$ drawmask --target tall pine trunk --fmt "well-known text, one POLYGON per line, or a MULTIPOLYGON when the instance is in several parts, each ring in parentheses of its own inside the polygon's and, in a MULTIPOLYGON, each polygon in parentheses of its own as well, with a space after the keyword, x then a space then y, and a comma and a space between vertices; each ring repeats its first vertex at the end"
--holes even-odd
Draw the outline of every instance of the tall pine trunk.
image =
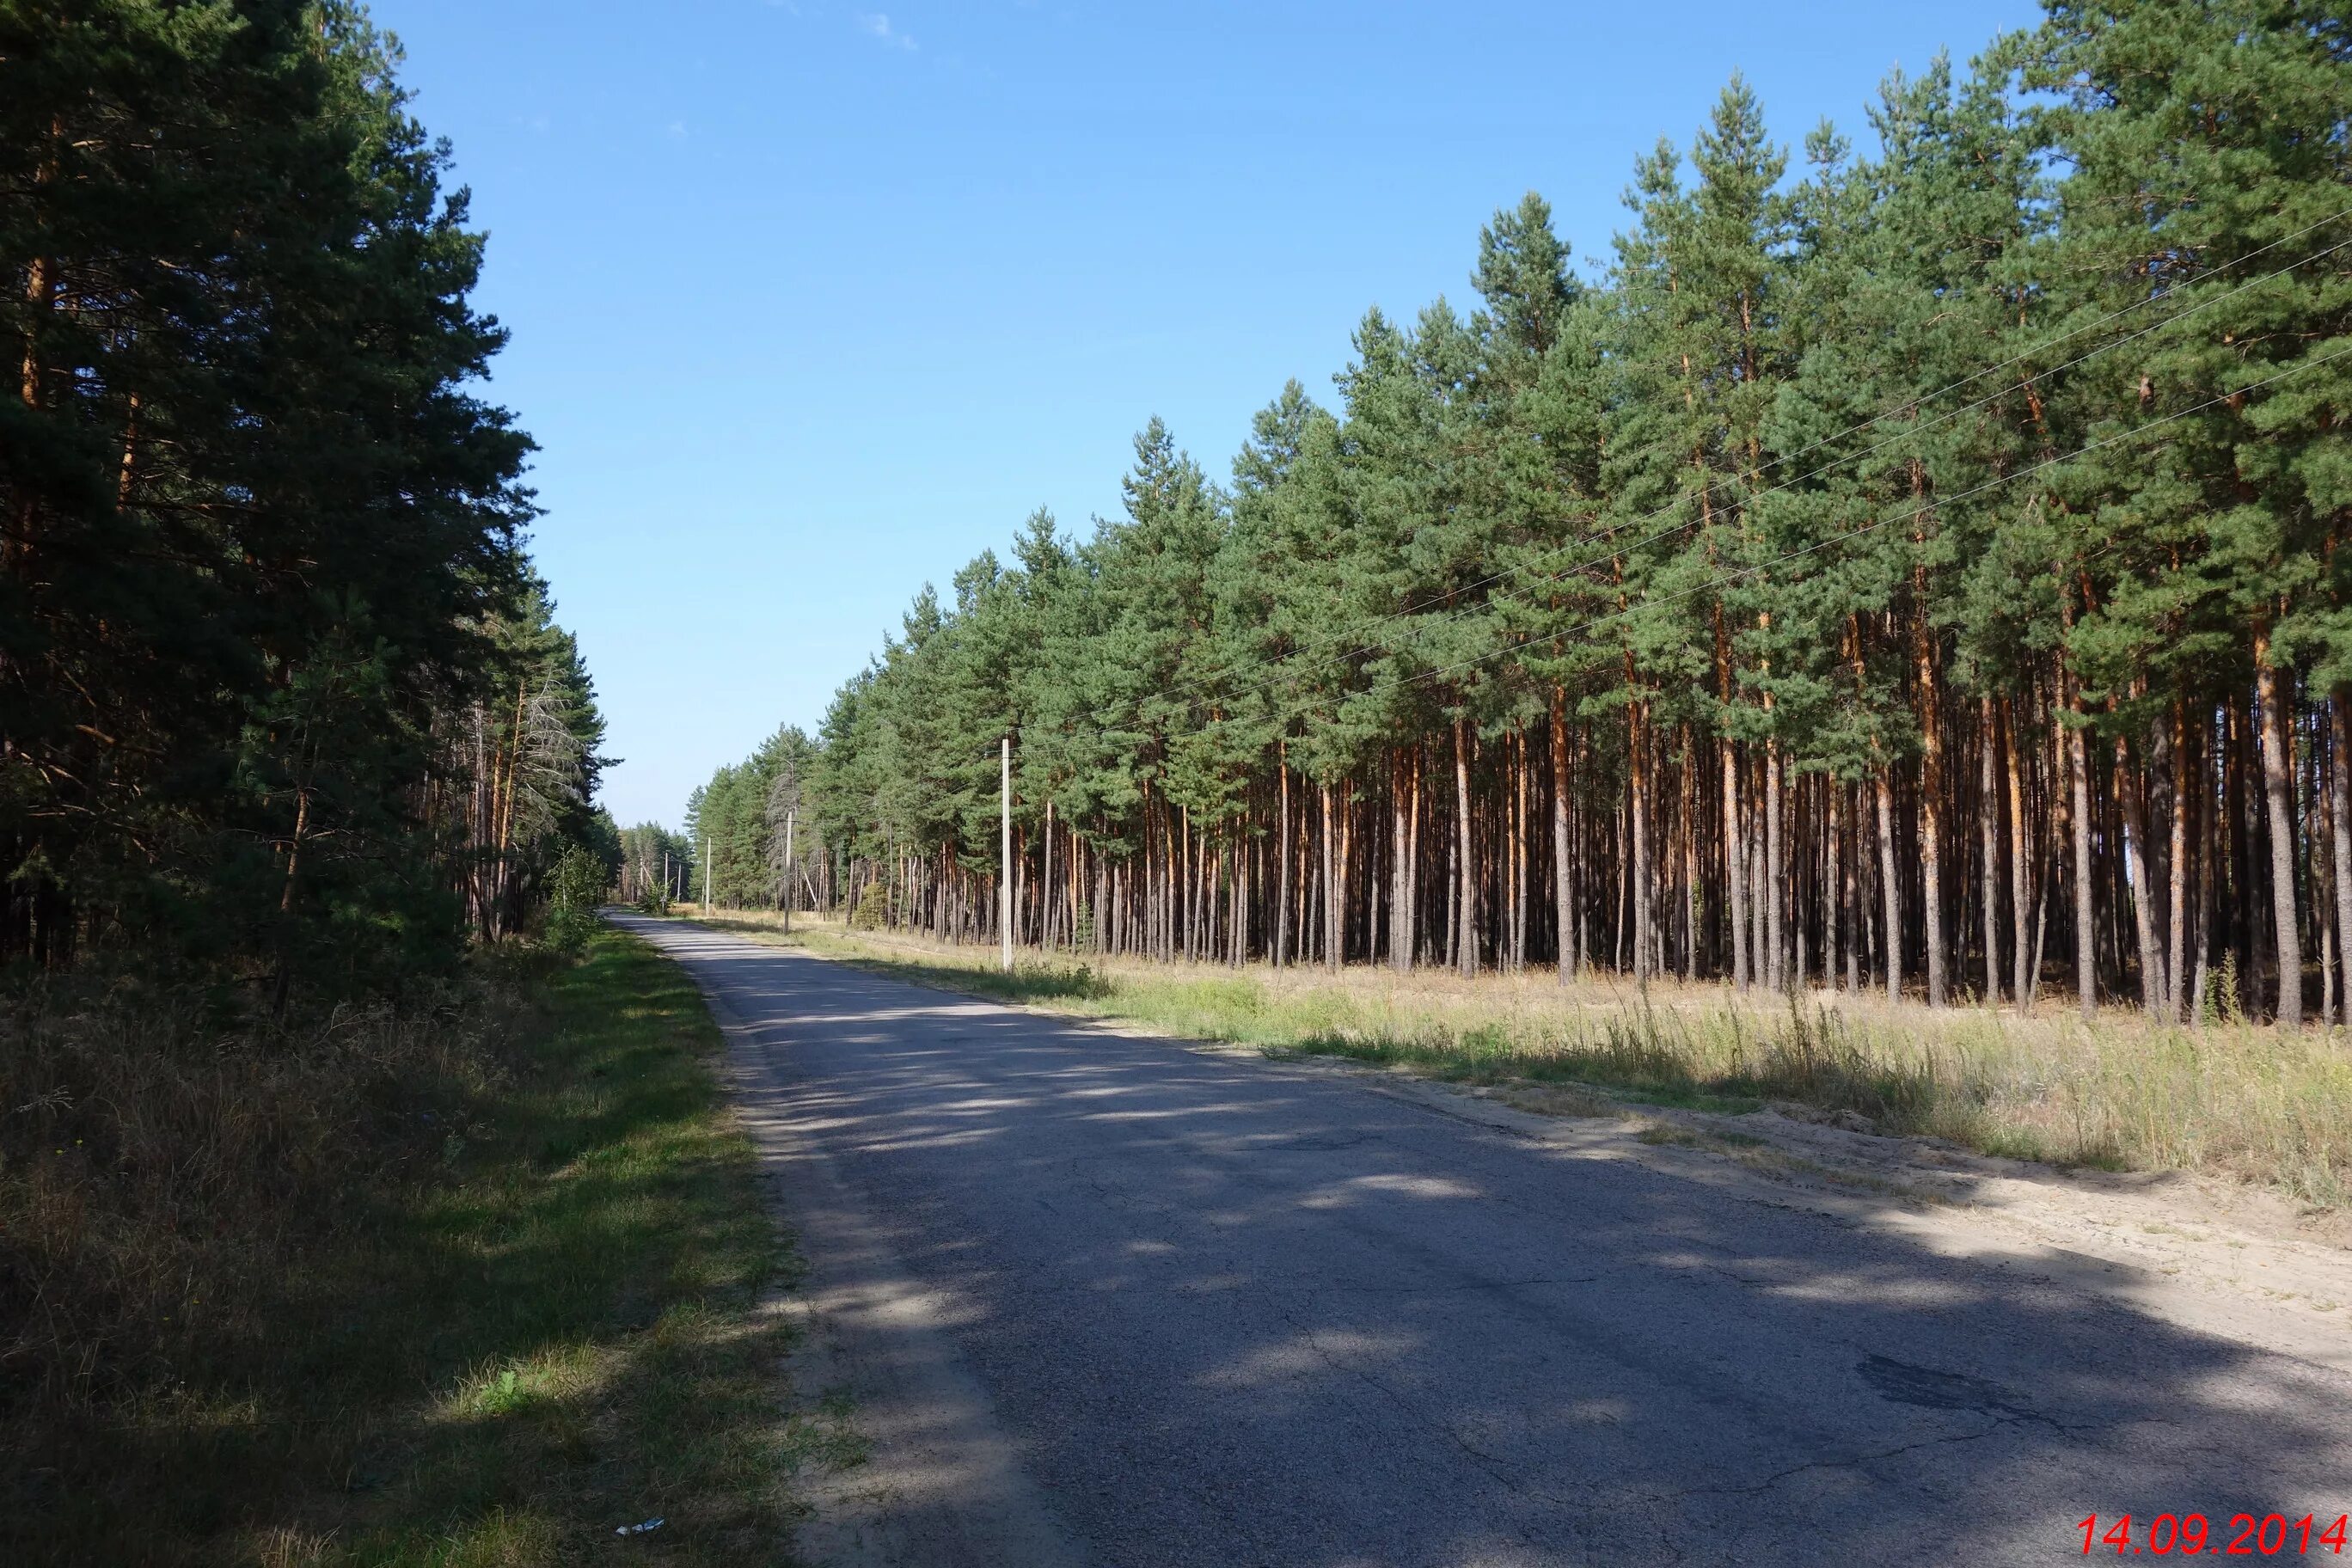
POLYGON ((1833 773, 1822 774, 1826 796, 1824 807, 1827 859, 1824 891, 1828 910, 1824 924, 1824 988, 1838 990, 1843 970, 1843 989, 1851 994, 1856 988, 1853 967, 1854 946, 1852 927, 1853 889, 1850 851, 1845 847, 1850 835, 1850 787, 1833 773))
POLYGON ((1763 886, 1759 892, 1765 906, 1765 965, 1769 985, 1776 992, 1789 990, 1784 947, 1783 917, 1785 866, 1782 839, 1782 791, 1781 761, 1777 737, 1769 737, 1764 749, 1766 765, 1763 886))
POLYGON ((2289 779, 2293 765, 2290 728, 2285 712, 2287 678, 2271 662, 2267 625, 2258 624, 2253 643, 2261 710, 2260 731, 2264 798, 2269 822, 2270 863, 2278 980, 2276 1019, 2283 1027, 2300 1027, 2302 1012, 2301 946, 2297 927, 2294 880, 2294 823, 2291 814, 2289 779))
POLYGON ((1401 975, 1413 970, 1413 887, 1412 883, 1412 816, 1413 809, 1411 753, 1401 748, 1390 757, 1390 774, 1396 780, 1387 805, 1390 817, 1390 855, 1388 858, 1388 965, 1401 975))
POLYGON ((1744 990, 1751 984, 1748 936, 1748 913, 1745 888, 1747 859, 1741 829, 1737 743, 1727 737, 1721 742, 1721 782, 1725 879, 1728 900, 1727 925, 1731 946, 1732 973, 1735 985, 1744 990))
POLYGON ((1915 457, 1910 462, 1913 496, 1919 503, 1913 536, 1914 542, 1912 627, 1922 744, 1920 773, 1920 842, 1921 900, 1928 1005, 1940 1008, 1947 1001, 1947 984, 1942 876, 1944 749, 1937 640, 1929 621, 1929 588, 1924 559, 1916 552, 1924 547, 1931 518, 1926 508, 1927 479, 1924 462, 1915 457))
POLYGON ((2019 744, 2013 704, 2006 698, 2002 699, 2010 817, 2011 921, 2015 947, 2012 993, 2021 1009, 2030 1011, 2035 1003, 2038 987, 2038 939, 2029 942, 2027 929, 2035 902, 2036 872, 2031 824, 2026 810, 2023 748, 2019 744))
POLYGON ((2071 818, 2074 842, 2073 870, 2076 962, 2079 1006, 2085 1021, 2095 1016, 2096 995, 2094 880, 2091 853, 2092 825, 2086 736, 2079 694, 2069 680, 2068 707, 2078 721, 2067 727, 2065 740, 2072 801, 2071 818))
POLYGON ((1930 644, 1923 632, 1919 658, 1923 751, 1920 763, 1919 834, 1921 899, 1928 1005, 1940 1008, 1948 999, 1941 869, 1943 770, 1942 733, 1930 644))
POLYGON ((2152 1016, 2161 1014, 2166 1004, 2167 982, 2154 923, 2150 862, 2146 845, 2146 784, 2144 773, 2133 766, 2126 737, 2116 735, 2114 752, 2115 777, 2124 816, 2126 859, 2131 885, 2135 933, 2139 958, 2143 1010, 2152 1016))
POLYGON ((1271 966, 1279 970, 1286 962, 1291 926, 1292 812, 1290 803, 1290 778, 1286 764, 1286 742, 1278 745, 1279 805, 1279 848, 1276 877, 1276 902, 1275 931, 1271 957, 1271 966))
POLYGON ((1554 686, 1550 713, 1550 742, 1553 776, 1552 826, 1554 854, 1554 897, 1558 934, 1558 983, 1566 986, 1575 973, 1579 954, 1575 952, 1570 868, 1570 830, 1569 806, 1571 781, 1565 718, 1565 688, 1554 686))
POLYGON ((2171 784, 2168 872, 2168 901, 2166 1017, 2178 1024, 2183 1012, 2189 883, 2191 778, 2189 734, 2183 703, 2176 699, 2170 716, 2169 769, 2171 784))
POLYGON ((1993 699, 1988 695, 1979 700, 1979 804, 1980 854, 1983 869, 1980 887, 1984 948, 1985 1005, 1997 1007, 2001 1000, 2000 963, 1999 809, 1996 781, 1998 740, 1997 714, 1993 699))
POLYGON ((2328 787, 2333 806, 2332 837, 2335 855, 2334 893, 2337 958, 2343 975, 2338 995, 2343 999, 2344 1019, 2352 1024, 2352 784, 2347 784, 2347 767, 2352 765, 2352 720, 2347 720, 2346 693, 2341 688, 2333 694, 2328 703, 2332 756, 2328 787))
POLYGON ((1325 963, 1328 972, 1336 975, 1340 970, 1343 925, 1338 900, 1340 893, 1333 789, 1328 784, 1319 784, 1322 825, 1322 931, 1325 963))
POLYGON ((1472 852, 1469 771, 1471 766, 1466 722, 1458 717, 1454 722, 1456 798, 1454 848, 1455 867, 1455 922, 1460 973, 1475 976, 1478 969, 1479 951, 1476 908, 1476 873, 1472 852))
POLYGON ((1633 967, 1636 981, 1645 981, 1650 977, 1653 949, 1653 921, 1648 816, 1650 807, 1648 725, 1643 704, 1629 710, 1629 748, 1631 759, 1629 817, 1630 861, 1629 885, 1633 915, 1633 967))
POLYGON ((1515 795, 1512 815, 1512 900, 1511 966, 1514 973, 1523 973, 1526 963, 1529 848, 1528 828, 1528 774, 1526 732, 1522 726, 1513 731, 1512 762, 1515 795))
POLYGON ((1898 872, 1890 766, 1882 763, 1874 774, 1884 926, 1881 946, 1886 996, 1890 1003, 1899 1000, 1902 989, 1903 967, 1898 872))

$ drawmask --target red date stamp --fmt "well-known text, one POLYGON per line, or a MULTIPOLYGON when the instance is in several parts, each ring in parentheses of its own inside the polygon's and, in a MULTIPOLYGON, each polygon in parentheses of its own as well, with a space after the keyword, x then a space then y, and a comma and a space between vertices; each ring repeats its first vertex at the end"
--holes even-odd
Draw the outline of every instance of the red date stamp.
POLYGON ((2318 1552, 2344 1555, 2352 1517, 2341 1513, 2330 1521, 2310 1513, 2293 1520, 2276 1512, 2259 1517, 2242 1512, 2228 1516, 2226 1525, 2217 1527, 2202 1513, 2161 1513, 2142 1525, 2130 1514, 2106 1520, 2095 1513, 2079 1521, 2084 1555, 2105 1545, 2119 1554, 2305 1555, 2318 1552))

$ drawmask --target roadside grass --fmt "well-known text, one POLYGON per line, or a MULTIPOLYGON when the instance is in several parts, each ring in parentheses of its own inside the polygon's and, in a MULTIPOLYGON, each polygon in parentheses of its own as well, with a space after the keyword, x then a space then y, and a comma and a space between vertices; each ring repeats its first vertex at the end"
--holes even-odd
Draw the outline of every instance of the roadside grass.
POLYGON ((706 918, 712 927, 793 943, 910 980, 1207 1040, 1328 1057, 1465 1084, 1572 1087, 1615 1101, 1738 1114, 1769 1106, 1890 1134, 1931 1136, 1994 1155, 2110 1170, 2202 1172, 2269 1186, 2320 1208, 2352 1204, 2352 1047, 2342 1031, 2286 1031, 2233 1021, 2197 1030, 2153 1026, 2119 1008, 2086 1025, 2070 1009, 1944 1008, 1814 991, 1798 998, 1741 998, 1723 986, 1654 983, 1645 990, 1599 979, 1561 987, 1549 971, 1465 980, 1448 973, 1224 967, 1022 953, 1013 974, 999 973, 995 950, 860 931, 796 914, 791 938, 780 938, 774 916, 729 910, 706 918))
POLYGON ((132 994, 25 1000, 15 1009, 0 1088, 0 1560, 42 1563, 553 1565, 614 1552, 680 1565, 782 1562, 794 1468, 844 1457, 832 1416, 786 1417, 781 1363, 791 1331, 769 1303, 795 1264, 761 1204, 751 1146, 730 1121, 711 1071, 720 1039, 689 979, 642 942, 605 931, 575 965, 515 953, 487 958, 463 993, 399 1013, 340 1016, 295 1031, 221 1035, 195 1006, 132 994), (615 1529, 660 1517, 660 1530, 616 1542, 615 1529))

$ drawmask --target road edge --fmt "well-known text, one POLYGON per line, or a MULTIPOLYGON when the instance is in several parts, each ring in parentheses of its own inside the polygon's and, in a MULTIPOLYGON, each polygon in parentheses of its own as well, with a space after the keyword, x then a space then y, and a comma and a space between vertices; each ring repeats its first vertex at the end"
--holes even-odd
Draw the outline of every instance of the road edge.
MULTIPOLYGON (((693 980, 728 1045, 722 1081, 754 1148, 772 1211, 795 1233, 805 1271, 781 1306, 802 1330, 788 1363, 795 1390, 847 1405, 845 1424, 866 1448, 865 1461, 810 1479, 803 1497, 810 1510, 793 1542, 798 1557, 835 1568, 1081 1568, 1094 1560, 1066 1530, 1026 1472, 989 1395, 944 1328, 954 1305, 907 1271, 885 1227, 860 1204, 826 1153, 794 1131, 782 1089, 779 1027, 746 1019, 693 959, 660 939, 675 923, 619 915, 614 923, 657 946, 693 980)), ((741 945, 779 962, 824 962, 814 954, 758 944, 695 925, 702 940, 741 945)))

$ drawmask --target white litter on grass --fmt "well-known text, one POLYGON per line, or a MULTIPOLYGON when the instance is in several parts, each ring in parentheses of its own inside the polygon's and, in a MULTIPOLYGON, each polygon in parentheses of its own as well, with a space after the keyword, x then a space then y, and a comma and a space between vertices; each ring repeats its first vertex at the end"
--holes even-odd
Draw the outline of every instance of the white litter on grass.
POLYGON ((617 1527, 615 1535, 624 1536, 648 1533, 658 1530, 667 1522, 664 1517, 656 1517, 637 1524, 617 1527))

